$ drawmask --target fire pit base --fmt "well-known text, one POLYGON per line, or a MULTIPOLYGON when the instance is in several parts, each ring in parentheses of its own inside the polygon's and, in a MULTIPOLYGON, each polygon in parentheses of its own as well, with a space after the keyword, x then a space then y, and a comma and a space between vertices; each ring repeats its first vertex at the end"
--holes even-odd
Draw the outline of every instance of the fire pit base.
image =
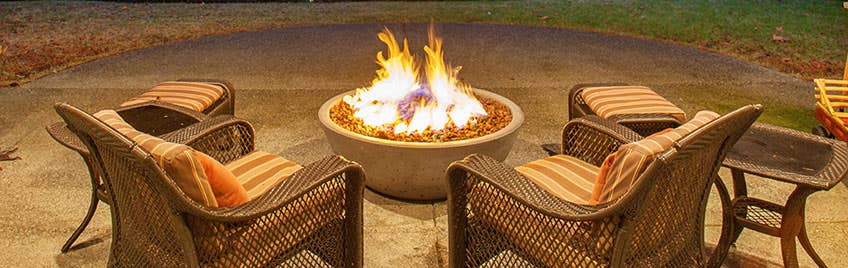
POLYGON ((474 153, 487 155, 502 161, 507 157, 514 143, 518 129, 523 122, 523 112, 515 103, 499 95, 484 90, 474 89, 475 94, 481 97, 493 99, 507 106, 512 114, 512 120, 505 128, 485 136, 464 140, 436 143, 404 142, 381 139, 358 134, 338 126, 330 119, 330 109, 341 101, 342 97, 353 92, 347 92, 334 97, 323 104, 319 111, 319 118, 329 142, 334 152, 362 165, 366 173, 366 185, 373 190, 387 196, 408 200, 428 201, 443 200, 447 195, 447 182, 445 176, 445 170, 449 164, 474 153))

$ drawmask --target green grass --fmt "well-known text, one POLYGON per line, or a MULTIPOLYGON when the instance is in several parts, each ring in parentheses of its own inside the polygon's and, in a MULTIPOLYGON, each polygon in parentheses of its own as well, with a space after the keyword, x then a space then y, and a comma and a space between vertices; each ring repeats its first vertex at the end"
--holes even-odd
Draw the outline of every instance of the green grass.
POLYGON ((787 127, 803 131, 809 131, 815 126, 819 124, 814 117, 814 112, 811 99, 811 106, 800 106, 790 104, 754 94, 748 91, 702 85, 702 86, 687 88, 680 88, 673 93, 666 93, 670 98, 683 100, 683 108, 690 112, 707 109, 723 114, 734 110, 742 106, 755 103, 764 105, 764 110, 758 121, 765 123, 787 127))
MULTIPOLYGON (((842 9, 842 1, 708 1, 696 0, 674 1, 645 0, 641 1, 480 1, 445 2, 352 2, 330 3, 238 3, 222 4, 74 2, 0 2, 0 45, 9 49, 0 55, 0 86, 23 83, 78 64, 126 51, 209 35, 259 30, 282 27, 344 23, 429 22, 492 23, 566 28, 609 33, 660 40, 713 51, 752 62, 808 80, 817 77, 840 77, 848 47, 848 10, 842 9), (787 37, 789 42, 772 42, 772 34, 787 37)), ((763 117, 764 121, 801 129, 812 125, 808 107, 796 107, 773 102, 763 117)), ((767 96, 752 96, 732 92, 712 94, 704 99, 690 99, 692 104, 718 110, 745 101, 761 102, 767 96), (711 97, 727 95, 727 99, 711 97)))

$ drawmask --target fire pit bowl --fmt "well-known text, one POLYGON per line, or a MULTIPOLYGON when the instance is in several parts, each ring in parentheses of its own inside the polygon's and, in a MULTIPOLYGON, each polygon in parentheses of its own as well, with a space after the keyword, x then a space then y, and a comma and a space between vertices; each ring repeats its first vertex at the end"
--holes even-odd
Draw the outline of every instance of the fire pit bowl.
POLYGON ((382 194, 396 198, 410 200, 429 201, 445 199, 447 194, 447 183, 444 172, 450 163, 474 153, 486 155, 502 161, 507 157, 514 143, 519 128, 523 123, 524 115, 520 108, 510 100, 489 91, 474 89, 475 96, 493 99, 507 106, 512 114, 512 121, 504 128, 484 136, 463 140, 433 143, 421 142, 405 142, 382 139, 359 134, 343 128, 334 123, 330 116, 330 110, 340 102, 345 95, 351 95, 353 91, 346 92, 332 98, 323 104, 319 111, 319 118, 329 142, 334 152, 362 165, 367 173, 366 185, 371 189, 382 194))

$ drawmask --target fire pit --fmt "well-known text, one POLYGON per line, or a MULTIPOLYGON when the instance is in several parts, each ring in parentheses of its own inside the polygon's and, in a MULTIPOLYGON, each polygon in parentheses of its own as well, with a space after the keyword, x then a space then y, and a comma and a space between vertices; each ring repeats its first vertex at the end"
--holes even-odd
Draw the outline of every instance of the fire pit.
POLYGON ((415 200, 436 200, 445 198, 447 186, 444 172, 450 163, 473 153, 484 154, 503 161, 510 152, 519 128, 523 121, 523 113, 515 103, 501 96, 485 90, 471 88, 457 79, 458 68, 452 68, 444 62, 440 38, 436 38, 431 25, 429 43, 423 48, 426 54, 425 79, 418 74, 419 65, 408 49, 407 40, 403 40, 402 48, 387 28, 377 36, 388 46, 388 57, 384 57, 383 52, 377 53, 377 62, 381 67, 370 87, 361 88, 335 96, 323 104, 319 111, 319 117, 331 146, 335 152, 361 164, 367 172, 366 185, 373 190, 392 197, 415 200))

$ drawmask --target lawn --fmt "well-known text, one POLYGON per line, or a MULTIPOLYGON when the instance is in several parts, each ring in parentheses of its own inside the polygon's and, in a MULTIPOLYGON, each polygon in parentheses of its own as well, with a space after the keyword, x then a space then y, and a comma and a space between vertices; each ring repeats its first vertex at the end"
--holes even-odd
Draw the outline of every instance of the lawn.
MULTIPOLYGON (((376 22, 452 22, 513 24, 578 29, 654 39, 713 51, 752 62, 808 80, 817 77, 839 77, 848 51, 848 10, 842 9, 842 1, 671 1, 647 0, 643 1, 531 1, 385 2, 205 4, 162 3, 50 2, 4 2, 0 4, 0 86, 20 84, 81 63, 131 50, 210 35, 304 25, 376 22)), ((771 120, 767 114, 764 120, 798 128, 806 128, 815 123, 808 114, 791 116, 805 121, 771 120)), ((786 107, 781 110, 809 112, 810 107, 786 107)))

